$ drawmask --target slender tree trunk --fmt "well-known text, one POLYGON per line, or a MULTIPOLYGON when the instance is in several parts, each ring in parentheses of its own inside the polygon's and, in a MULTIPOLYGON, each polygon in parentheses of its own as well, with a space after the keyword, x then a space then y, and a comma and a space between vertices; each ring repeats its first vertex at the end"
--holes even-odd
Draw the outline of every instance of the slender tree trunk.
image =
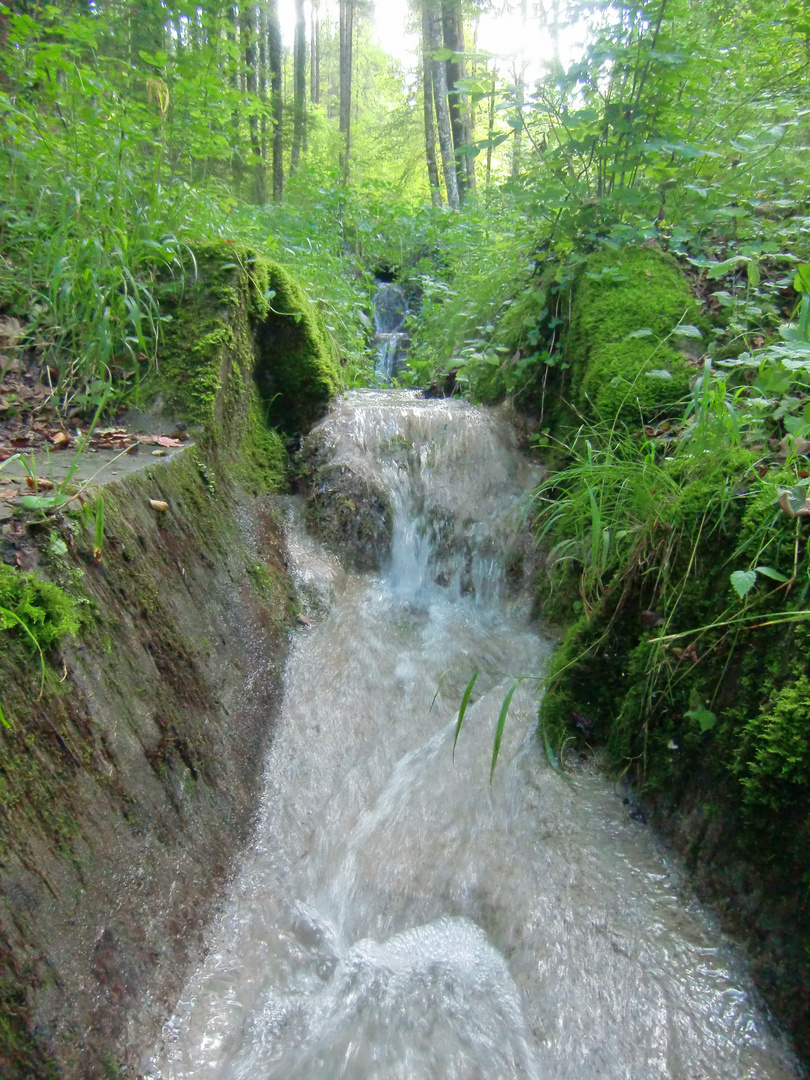
POLYGON ((517 108, 516 120, 520 124, 514 129, 512 163, 512 177, 517 178, 522 167, 523 145, 523 108, 525 92, 525 83, 526 61, 524 42, 526 38, 528 15, 527 0, 521 0, 521 45, 516 63, 515 80, 517 108))
POLYGON ((304 0, 295 0, 295 25, 293 75, 294 91, 294 124, 290 171, 292 176, 297 169, 302 148, 306 139, 305 129, 306 123, 306 23, 304 9, 304 0))
POLYGON ((343 148, 341 156, 341 166, 344 183, 348 182, 351 153, 352 60, 354 16, 354 0, 340 0, 340 106, 339 129, 344 137, 343 148))
MULTIPOLYGON (((139 52, 142 50, 153 55, 165 48, 164 10, 161 5, 155 5, 147 0, 131 0, 127 7, 130 25, 130 61, 134 68, 143 67, 139 52)), ((13 11, 16 5, 12 3, 10 7, 13 11)))
POLYGON ((256 7, 251 4, 244 4, 240 10, 240 28, 245 68, 245 87, 248 101, 249 115, 249 133, 253 166, 253 196, 256 203, 261 204, 265 201, 264 178, 264 164, 262 160, 259 127, 259 118, 255 110, 257 95, 257 60, 255 40, 256 7))
POLYGON ((467 142, 463 111, 463 103, 457 85, 460 79, 466 77, 465 62, 459 54, 464 52, 464 35, 463 20, 460 9, 459 0, 442 0, 442 30, 444 47, 452 51, 457 57, 445 61, 447 74, 448 102, 455 161, 459 199, 463 202, 467 187, 466 164, 467 158, 459 153, 459 148, 467 142))
POLYGON ((429 37, 426 10, 422 11, 422 62, 425 144, 427 169, 430 188, 432 205, 437 206, 442 206, 442 197, 436 157, 436 142, 433 115, 433 94, 429 37))
MULTIPOLYGON (((438 132, 448 205, 453 209, 458 209, 460 204, 456 173, 456 169, 448 102, 448 91, 445 61, 440 60, 431 60, 433 86, 438 132)), ((439 13, 428 6, 426 10, 428 54, 432 55, 442 49, 441 21, 439 13)))
POLYGON ((320 104, 320 73, 321 45, 320 36, 321 32, 320 19, 320 0, 311 0, 311 34, 310 57, 310 99, 313 104, 320 104))
POLYGON ((497 70, 493 63, 491 78, 491 90, 488 105, 488 138, 486 168, 486 184, 488 188, 491 181, 492 151, 492 141, 494 137, 495 113, 495 99, 497 70))
POLYGON ((283 170, 283 107, 282 84, 282 46, 279 19, 278 0, 268 0, 268 57, 270 76, 270 83, 273 131, 272 155, 273 163, 273 197, 275 201, 281 201, 283 194, 284 175, 283 170))
MULTIPOLYGON (((239 191, 244 173, 244 164, 241 152, 240 127, 240 113, 238 107, 234 107, 231 116, 231 162, 234 187, 239 191)), ((228 40, 236 44, 239 40, 239 27, 238 10, 234 5, 227 8, 227 16, 229 27, 227 34, 228 40)), ((240 89, 240 76, 239 67, 235 64, 230 78, 231 84, 237 96, 240 89)))
POLYGON ((267 46, 268 40, 267 8, 265 3, 260 3, 258 10, 259 14, 258 35, 258 65, 259 95, 262 106, 260 126, 261 156, 264 164, 267 159, 267 108, 268 74, 267 46))

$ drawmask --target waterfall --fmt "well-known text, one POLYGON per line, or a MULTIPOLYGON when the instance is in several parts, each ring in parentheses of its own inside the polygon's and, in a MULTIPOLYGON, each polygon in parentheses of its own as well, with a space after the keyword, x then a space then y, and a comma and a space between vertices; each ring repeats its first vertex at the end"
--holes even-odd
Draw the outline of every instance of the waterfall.
POLYGON ((518 677, 542 675, 554 647, 550 635, 532 621, 525 585, 535 572, 516 506, 536 473, 518 450, 511 429, 495 415, 457 401, 425 401, 405 392, 360 391, 338 403, 318 434, 340 461, 358 460, 388 488, 395 514, 390 557, 381 572, 351 573, 307 534, 299 506, 291 502, 288 525, 290 558, 312 628, 299 628, 285 675, 285 704, 266 767, 260 816, 253 842, 210 937, 208 957, 188 984, 150 1069, 154 1080, 724 1080, 780 1080, 797 1075, 794 1061, 757 1006, 743 961, 681 881, 677 867, 589 762, 562 776, 548 765, 535 736, 537 683, 527 677, 515 691, 494 780, 489 782, 493 732, 505 694, 518 677), (461 695, 475 668, 481 672, 454 752, 454 728, 461 695))
POLYGON ((403 346, 406 336, 402 328, 408 312, 406 297, 402 289, 394 283, 381 282, 373 300, 375 331, 375 344, 377 356, 375 371, 377 379, 380 383, 389 383, 395 374, 402 361, 404 351, 403 346))

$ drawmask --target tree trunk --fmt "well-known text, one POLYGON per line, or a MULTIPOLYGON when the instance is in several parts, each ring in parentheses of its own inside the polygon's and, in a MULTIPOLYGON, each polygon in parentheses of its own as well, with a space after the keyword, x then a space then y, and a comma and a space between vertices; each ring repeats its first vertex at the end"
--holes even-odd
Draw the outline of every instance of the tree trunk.
POLYGON ((260 3, 258 8, 259 14, 258 37, 259 48, 258 53, 258 67, 259 95, 262 106, 262 110, 260 126, 261 150, 262 161, 266 164, 267 156, 267 102, 268 80, 267 39, 268 38, 267 9, 265 3, 260 3))
MULTIPOLYGON (((241 125, 239 108, 235 106, 231 114, 231 163, 234 188, 239 192, 244 174, 244 163, 241 151, 240 129, 241 125)), ((235 44, 239 41, 239 28, 238 9, 234 6, 229 6, 227 10, 227 16, 229 27, 227 33, 228 40, 235 44)), ((240 88, 240 73, 239 66, 234 64, 230 79, 231 85, 235 92, 234 99, 236 101, 240 88)))
MULTIPOLYGON (((456 173, 456 167, 448 103, 448 91, 445 61, 440 60, 431 60, 434 95, 438 132, 448 205, 453 209, 458 209, 460 204, 456 173)), ((426 12, 428 54, 432 55, 442 49, 441 21, 439 13, 428 6, 426 12)))
MULTIPOLYGON (((146 0, 131 0, 126 9, 129 17, 130 29, 130 61, 133 68, 140 69, 143 65, 139 51, 144 51, 152 55, 163 50, 166 43, 164 23, 164 10, 161 5, 155 5, 146 0)), ((10 6, 12 12, 16 6, 13 2, 10 6)))
POLYGON ((320 59, 321 45, 320 36, 321 32, 320 21, 320 0, 312 0, 311 7, 311 35, 310 58, 310 97, 313 104, 320 104, 320 59))
MULTIPOLYGON (((467 142, 465 128, 463 104, 460 93, 456 88, 459 80, 466 77, 466 68, 463 58, 458 55, 454 58, 445 61, 447 75, 448 97, 448 105, 456 168, 457 182, 460 202, 463 202, 467 187, 466 164, 467 158, 459 153, 459 149, 467 142)), ((457 55, 464 52, 464 35, 463 20, 460 9, 459 0, 442 0, 442 27, 444 47, 457 55)))
POLYGON ((294 72, 294 124, 290 174, 293 175, 297 169, 302 147, 305 143, 306 137, 305 129, 306 123, 306 23, 304 9, 304 0, 295 0, 294 72))
POLYGON ((486 168, 486 186, 489 187, 491 180, 492 152, 492 142, 494 138, 495 112, 495 99, 497 70, 494 64, 491 75, 491 90, 488 105, 488 138, 486 168))
POLYGON ((430 187, 432 204, 437 207, 442 205, 442 197, 436 157, 436 142, 433 115, 433 94, 429 37, 426 10, 422 11, 422 61, 425 144, 428 176, 430 187))
POLYGON ((248 101, 249 115, 249 133, 253 163, 253 198, 256 203, 261 204, 265 202, 264 164, 262 160, 259 130, 259 118, 255 110, 257 94, 257 60, 255 44, 255 35, 256 9, 254 5, 244 4, 240 10, 240 30, 245 68, 245 87, 248 101))
MULTIPOLYGON (((515 76, 517 110, 516 121, 520 123, 514 129, 512 164, 512 177, 517 178, 522 167, 523 135, 522 130, 526 64, 525 47, 521 44, 517 61, 515 76)), ((521 43, 525 42, 526 36, 528 15, 527 6, 527 0, 521 0, 521 24, 522 30, 521 43)))
POLYGON ((273 199, 278 202, 282 199, 284 179, 283 168, 283 107, 282 84, 282 46, 279 19, 278 0, 268 0, 268 59, 269 63, 273 132, 272 154, 273 162, 273 199))
POLYGON ((344 183, 348 182, 351 152, 352 56, 354 13, 354 0, 340 0, 340 106, 339 129, 344 137, 343 149, 341 155, 341 166, 344 183))

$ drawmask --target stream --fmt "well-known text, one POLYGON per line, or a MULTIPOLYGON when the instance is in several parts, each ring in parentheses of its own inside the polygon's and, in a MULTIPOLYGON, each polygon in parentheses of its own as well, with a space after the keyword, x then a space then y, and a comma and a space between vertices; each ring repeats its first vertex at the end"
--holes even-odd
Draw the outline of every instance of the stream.
POLYGON ((255 835, 208 941, 209 954, 186 988, 150 1069, 154 1080, 698 1080, 793 1077, 799 1074, 785 1044, 758 1007, 743 960, 682 882, 677 865, 601 775, 586 762, 561 775, 551 767, 535 735, 537 682, 526 678, 514 694, 492 786, 489 781, 494 729, 505 694, 518 676, 540 676, 553 652, 554 639, 530 617, 531 547, 514 509, 538 475, 518 450, 512 430, 497 415, 456 401, 425 401, 407 392, 356 391, 337 403, 323 425, 334 454, 363 463, 391 492, 395 525, 390 563, 381 573, 350 574, 304 530, 300 506, 290 505, 288 526, 290 557, 310 627, 297 630, 285 677, 285 702, 266 764, 261 808, 255 835), (454 724, 464 688, 476 667, 480 672, 454 755, 454 724))

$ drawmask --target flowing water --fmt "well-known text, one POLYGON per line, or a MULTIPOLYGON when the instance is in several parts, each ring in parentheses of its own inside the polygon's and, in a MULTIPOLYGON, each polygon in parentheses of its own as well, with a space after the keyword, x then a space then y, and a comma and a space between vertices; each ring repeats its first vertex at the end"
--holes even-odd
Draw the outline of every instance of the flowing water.
POLYGON ((325 424, 325 436, 337 455, 362 457, 390 489, 396 517, 391 565, 381 574, 349 575, 305 533, 291 510, 290 554, 314 627, 298 632, 286 674, 286 702, 266 767, 261 815, 253 843, 211 937, 209 957, 187 987, 151 1073, 163 1080, 673 1080, 784 1078, 796 1075, 791 1058, 758 1009, 742 961, 679 881, 677 870, 604 779, 582 766, 565 778, 551 768, 533 734, 536 683, 523 681, 513 699, 494 783, 488 785, 493 731, 505 693, 518 675, 539 675, 548 661, 553 643, 530 619, 519 585, 532 571, 511 510, 535 477, 507 429, 496 417, 458 402, 423 401, 404 393, 357 392, 339 404, 325 424), (465 684, 476 667, 482 670, 453 756, 454 721, 465 684))
POLYGON ((405 335, 403 327, 408 311, 406 298, 402 289, 394 283, 381 282, 373 300, 375 331, 375 345, 377 356, 375 366, 375 375, 380 383, 389 383, 403 361, 405 335))

